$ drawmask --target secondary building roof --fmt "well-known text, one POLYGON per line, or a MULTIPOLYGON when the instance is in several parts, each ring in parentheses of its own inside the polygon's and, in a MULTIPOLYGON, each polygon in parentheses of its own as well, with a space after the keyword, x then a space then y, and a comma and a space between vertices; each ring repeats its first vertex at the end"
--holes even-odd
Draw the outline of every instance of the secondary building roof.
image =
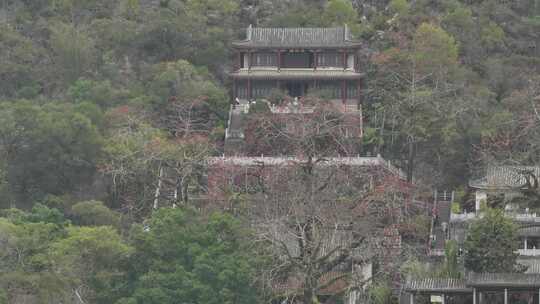
POLYGON ((444 278, 425 278, 421 279, 408 279, 404 286, 404 290, 410 292, 424 292, 428 293, 432 292, 434 293, 439 292, 452 293, 450 292, 461 293, 465 293, 472 292, 472 289, 466 286, 466 281, 462 279, 444 278))
POLYGON ((467 285, 474 287, 516 287, 529 288, 533 287, 537 288, 540 287, 540 274, 536 273, 470 273, 467 279, 467 285))
POLYGON ((421 293, 460 293, 471 292, 473 287, 478 288, 540 288, 540 273, 528 273, 468 273, 464 279, 444 278, 430 278, 414 279, 408 278, 404 286, 404 290, 408 292, 421 293))
POLYGON ((361 46, 361 42, 352 40, 349 30, 347 26, 331 28, 257 28, 250 25, 247 29, 247 35, 246 40, 233 42, 233 46, 241 48, 332 48, 352 48, 361 46))
POLYGON ((479 179, 470 181, 469 185, 474 188, 494 190, 505 190, 518 189, 524 187, 527 183, 527 174, 531 173, 538 178, 540 175, 540 167, 534 166, 489 166, 485 176, 479 179))

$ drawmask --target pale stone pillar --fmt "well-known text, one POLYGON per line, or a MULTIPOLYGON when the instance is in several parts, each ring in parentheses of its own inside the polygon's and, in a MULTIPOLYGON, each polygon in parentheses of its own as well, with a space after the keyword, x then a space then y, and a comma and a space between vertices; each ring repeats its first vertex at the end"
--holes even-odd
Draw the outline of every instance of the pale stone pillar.
POLYGON ((477 190, 475 194, 475 207, 477 214, 480 210, 481 201, 487 201, 487 193, 480 190, 477 190))
MULTIPOLYGON (((476 288, 473 288, 473 304, 477 304, 477 299, 476 288)), ((539 295, 540 293, 540 288, 539 290, 539 295)))
POLYGON ((504 304, 508 304, 508 290, 506 287, 504 290, 504 304))
POLYGON ((483 304, 483 294, 480 290, 479 293, 479 304, 483 304))
POLYGON ((410 293, 410 302, 409 300, 410 304, 414 304, 414 294, 412 293, 410 293))

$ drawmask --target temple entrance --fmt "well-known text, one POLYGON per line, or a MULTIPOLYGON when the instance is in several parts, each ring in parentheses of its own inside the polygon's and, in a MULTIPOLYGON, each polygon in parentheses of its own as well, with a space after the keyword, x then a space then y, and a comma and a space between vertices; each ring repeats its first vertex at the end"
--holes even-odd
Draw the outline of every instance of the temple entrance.
POLYGON ((307 92, 307 83, 305 82, 300 82, 296 81, 298 82, 289 82, 286 84, 287 94, 292 97, 298 97, 305 96, 307 92))

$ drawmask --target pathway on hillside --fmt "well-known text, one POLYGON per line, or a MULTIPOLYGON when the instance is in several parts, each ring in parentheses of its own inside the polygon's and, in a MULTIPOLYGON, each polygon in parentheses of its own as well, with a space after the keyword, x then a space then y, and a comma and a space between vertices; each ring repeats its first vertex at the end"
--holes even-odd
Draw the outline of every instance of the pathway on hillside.
POLYGON ((438 219, 434 225, 433 233, 436 237, 436 240, 434 249, 439 249, 443 250, 445 246, 446 234, 446 232, 444 228, 445 225, 447 230, 450 219, 451 202, 447 201, 437 202, 437 207, 438 219))
POLYGON ((449 226, 451 209, 451 205, 453 197, 452 192, 445 192, 439 193, 435 192, 434 199, 434 209, 432 214, 433 218, 432 235, 435 235, 435 240, 431 247, 431 251, 432 255, 442 255, 445 247, 445 243, 447 238, 447 233, 449 226))

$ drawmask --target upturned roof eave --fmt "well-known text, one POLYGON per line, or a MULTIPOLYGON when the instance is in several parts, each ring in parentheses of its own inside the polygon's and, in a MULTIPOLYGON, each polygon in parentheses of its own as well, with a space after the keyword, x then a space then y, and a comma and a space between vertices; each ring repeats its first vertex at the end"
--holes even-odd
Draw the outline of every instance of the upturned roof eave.
POLYGON ((474 290, 471 288, 464 287, 465 288, 425 288, 427 289, 419 288, 404 288, 404 290, 408 292, 419 293, 470 293, 474 290))
POLYGON ((262 44, 254 43, 251 41, 248 40, 244 41, 238 41, 232 42, 233 48, 242 49, 334 49, 338 48, 357 49, 362 47, 364 45, 360 42, 355 42, 351 41, 338 44, 324 45, 323 44, 319 45, 314 44, 312 45, 298 45, 284 44, 280 45, 270 44, 262 44))
POLYGON ((408 292, 421 293, 439 292, 444 293, 472 292, 472 288, 540 288, 540 274, 536 273, 470 273, 463 279, 439 279, 435 278, 413 279, 408 279, 403 289, 408 292))
POLYGON ((241 73, 233 72, 229 73, 229 76, 234 79, 256 79, 277 80, 300 79, 346 79, 350 80, 361 79, 365 77, 365 73, 358 73, 354 72, 350 73, 344 73, 340 74, 338 71, 336 74, 329 74, 319 73, 315 71, 311 72, 307 71, 303 73, 290 74, 282 70, 282 72, 269 73, 265 74, 247 73, 241 73))
POLYGON ((513 190, 517 191, 526 189, 526 187, 514 186, 504 185, 500 185, 484 183, 479 183, 469 182, 469 187, 472 188, 481 190, 500 191, 509 191, 513 190))

